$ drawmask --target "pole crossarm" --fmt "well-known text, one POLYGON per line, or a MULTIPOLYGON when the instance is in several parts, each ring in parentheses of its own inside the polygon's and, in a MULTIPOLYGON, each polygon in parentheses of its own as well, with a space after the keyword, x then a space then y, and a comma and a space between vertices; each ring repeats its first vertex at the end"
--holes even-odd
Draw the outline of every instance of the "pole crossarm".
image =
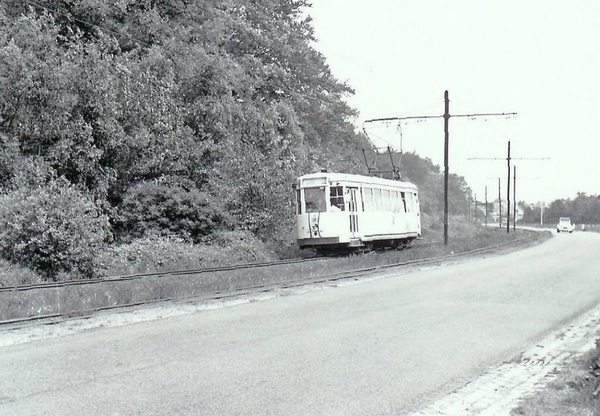
POLYGON ((443 115, 426 115, 422 116, 417 116, 395 117, 379 118, 366 120, 362 123, 364 124, 366 123, 377 122, 394 121, 398 121, 414 119, 425 119, 442 118, 445 116, 443 115))
MULTIPOLYGON (((370 119, 363 122, 363 124, 368 123, 375 122, 398 121, 420 119, 428 119, 443 118, 447 115, 420 115, 418 116, 413 116, 391 117, 370 119)), ((505 112, 501 113, 484 113, 462 114, 448 114, 447 117, 456 118, 470 118, 481 117, 504 116, 513 116, 518 114, 515 112, 505 112)))
MULTIPOLYGON (((503 161, 507 159, 506 157, 504 158, 490 158, 474 157, 470 157, 472 158, 467 158, 467 160, 501 160, 503 161)), ((537 158, 515 158, 511 157, 511 160, 550 160, 550 158, 549 157, 537 158)))
POLYGON ((514 116, 518 114, 515 112, 504 112, 502 113, 485 113, 463 114, 452 114, 448 116, 453 117, 455 118, 458 117, 471 118, 480 117, 501 116, 514 116))

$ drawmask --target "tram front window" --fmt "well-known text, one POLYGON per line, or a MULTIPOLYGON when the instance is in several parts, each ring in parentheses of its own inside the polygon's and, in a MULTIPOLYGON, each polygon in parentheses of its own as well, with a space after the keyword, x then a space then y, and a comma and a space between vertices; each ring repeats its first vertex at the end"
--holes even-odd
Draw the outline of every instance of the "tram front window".
POLYGON ((321 188, 304 188, 305 211, 306 213, 319 212, 326 212, 326 207, 325 190, 321 188))
POLYGON ((332 186, 330 189, 330 203, 332 211, 344 211, 345 207, 344 203, 343 186, 332 186))

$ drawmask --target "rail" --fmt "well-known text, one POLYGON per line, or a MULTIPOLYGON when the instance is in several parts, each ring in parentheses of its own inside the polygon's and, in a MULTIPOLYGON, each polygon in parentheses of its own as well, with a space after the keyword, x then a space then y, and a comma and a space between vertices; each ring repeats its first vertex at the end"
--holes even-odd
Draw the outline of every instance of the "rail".
MULTIPOLYGON (((495 250, 500 247, 516 243, 530 238, 532 234, 528 233, 522 237, 485 247, 445 255, 370 266, 362 268, 312 275, 308 272, 289 279, 283 278, 268 281, 262 284, 244 284, 245 273, 227 280, 214 278, 216 274, 229 271, 242 273, 250 269, 270 269, 276 267, 330 260, 330 257, 321 257, 283 260, 187 270, 136 274, 89 280, 77 280, 5 287, 0 287, 0 293, 12 292, 7 295, 26 296, 12 302, 22 305, 31 299, 27 298, 26 292, 34 291, 42 296, 47 304, 53 304, 51 310, 42 310, 40 306, 23 307, 21 313, 14 316, 4 316, 0 321, 0 325, 23 324, 34 321, 50 321, 54 322, 71 317, 87 317, 101 311, 134 307, 172 301, 185 302, 223 299, 251 293, 262 292, 347 279, 353 279, 385 269, 421 264, 430 264, 457 257, 495 250), (119 292, 115 285, 138 280, 143 284, 150 280, 143 288, 126 288, 130 292, 134 292, 138 289, 150 292, 155 298, 129 301, 113 301, 109 293, 112 289, 116 300, 119 292), (102 291, 105 297, 99 301, 102 305, 96 306, 90 301, 88 305, 73 303, 75 298, 96 295, 84 292, 86 285, 110 285, 102 291), (173 296, 162 296, 156 292, 156 287, 162 288, 169 285, 168 278, 177 279, 172 284, 180 285, 183 281, 190 286, 180 287, 179 292, 166 289, 173 296), (202 281, 191 281, 203 275, 211 275, 202 281), (179 279, 180 276, 190 276, 190 279, 179 279)), ((413 249, 444 243, 439 241, 431 242, 415 242, 413 249)), ((134 293, 129 293, 130 298, 135 298, 134 293)))
MULTIPOLYGON (((248 269, 311 262, 329 260, 331 256, 323 256, 321 257, 313 257, 286 259, 263 262, 208 267, 193 269, 153 272, 114 276, 91 279, 69 280, 9 286, 0 286, 0 293, 5 292, 24 291, 36 289, 45 289, 56 288, 76 285, 74 286, 90 285, 111 282, 121 282, 149 277, 185 275, 248 269)), ((444 243, 442 241, 435 241, 431 242, 419 242, 412 244, 411 248, 416 248, 435 245, 444 243)), ((462 237, 455 240, 464 240, 470 237, 462 237)))

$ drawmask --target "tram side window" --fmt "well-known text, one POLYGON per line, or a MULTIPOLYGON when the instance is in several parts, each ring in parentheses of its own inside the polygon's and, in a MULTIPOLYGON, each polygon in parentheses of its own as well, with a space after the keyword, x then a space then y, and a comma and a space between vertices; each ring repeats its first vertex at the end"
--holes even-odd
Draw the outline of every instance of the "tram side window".
POLYGON ((332 186, 330 189, 330 204, 334 211, 338 210, 343 211, 345 210, 343 191, 343 186, 332 186))
POLYGON ((301 192, 298 188, 296 191, 296 197, 297 213, 299 216, 302 212, 301 198, 301 192))
POLYGON ((360 193, 361 209, 364 213, 365 209, 365 205, 364 198, 363 188, 360 188, 360 193))
POLYGON ((413 204, 412 193, 408 192, 407 194, 406 192, 406 202, 407 212, 412 212, 413 210, 413 204))
POLYGON ((383 198, 383 210, 386 211, 390 211, 391 209, 390 191, 388 190, 382 190, 383 198))
POLYGON ((398 191, 394 191, 396 190, 392 191, 392 211, 396 213, 399 212, 400 206, 399 199, 399 195, 398 191))
POLYGON ((375 209, 377 211, 382 211, 383 209, 383 203, 382 190, 380 189, 374 189, 374 193, 375 209))
POLYGON ((304 188, 305 210, 306 213, 319 212, 325 212, 326 208, 325 189, 323 188, 304 188))
POLYGON ((373 211, 375 210, 373 196, 373 189, 371 188, 365 187, 364 190, 364 203, 365 211, 373 211))
POLYGON ((406 201, 405 192, 400 192, 401 197, 402 201, 402 206, 403 212, 407 212, 407 206, 406 201))

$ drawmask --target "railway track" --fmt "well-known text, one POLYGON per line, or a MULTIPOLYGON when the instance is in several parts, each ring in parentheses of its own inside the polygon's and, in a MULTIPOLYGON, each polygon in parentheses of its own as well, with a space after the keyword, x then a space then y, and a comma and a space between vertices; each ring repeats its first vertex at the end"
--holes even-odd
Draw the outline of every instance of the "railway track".
MULTIPOLYGON (((0 320, 0 326, 15 328, 33 323, 40 324, 52 324, 75 317, 80 318, 88 317, 102 311, 123 309, 166 302, 197 302, 233 298, 254 293, 269 292, 308 285, 355 279, 369 275, 382 270, 393 268, 433 264, 453 258, 494 251, 502 247, 518 243, 530 238, 533 233, 530 232, 522 237, 502 243, 458 253, 372 266, 336 272, 328 272, 307 277, 258 284, 244 285, 217 290, 211 290, 189 296, 180 296, 166 297, 92 307, 77 311, 59 310, 54 313, 40 313, 0 320)), ((176 278, 183 276, 197 276, 219 274, 225 272, 250 272, 254 269, 267 269, 304 263, 325 262, 333 259, 330 257, 316 257, 312 258, 300 258, 226 266, 152 273, 134 274, 97 279, 54 282, 6 287, 0 287, 0 296, 16 294, 23 296, 27 292, 34 293, 56 291, 58 300, 60 290, 72 289, 79 291, 86 286, 99 285, 108 285, 115 286, 136 280, 176 278)), ((411 246, 413 250, 444 243, 439 241, 428 242, 418 241, 411 246)))
MULTIPOLYGON (((203 268, 168 271, 135 274, 115 276, 95 279, 77 280, 68 280, 57 282, 46 282, 42 283, 13 286, 0 286, 0 293, 4 292, 27 291, 37 289, 46 289, 63 287, 68 286, 78 286, 91 285, 112 282, 120 282, 141 279, 150 277, 171 276, 177 276, 215 272, 219 272, 250 269, 267 267, 279 265, 286 265, 311 262, 326 261, 332 258, 332 256, 323 256, 321 257, 316 257, 298 258, 252 263, 203 268)), ((418 242, 414 244, 409 248, 418 248, 441 244, 443 241, 434 241, 432 242, 418 242)))

